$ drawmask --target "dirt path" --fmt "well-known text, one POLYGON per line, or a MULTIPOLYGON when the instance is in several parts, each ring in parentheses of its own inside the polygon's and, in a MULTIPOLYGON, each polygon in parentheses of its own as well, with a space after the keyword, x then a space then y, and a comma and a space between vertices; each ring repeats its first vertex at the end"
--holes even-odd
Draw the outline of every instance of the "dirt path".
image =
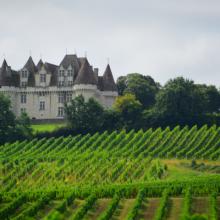
POLYGON ((143 210, 141 216, 142 219, 150 220, 153 219, 154 216, 158 207, 159 207, 160 199, 161 198, 151 198, 147 199, 147 202, 143 203, 143 210))
POLYGON ((99 199, 94 206, 93 209, 89 210, 85 217, 82 219, 87 220, 96 220, 102 213, 107 207, 109 204, 111 200, 112 199, 99 199))
POLYGON ((122 220, 126 219, 127 216, 129 212, 133 206, 135 199, 124 199, 122 200, 121 200, 117 209, 112 218, 112 220, 122 220))
POLYGON ((182 206, 183 198, 176 198, 172 197, 174 198, 170 198, 170 205, 166 220, 176 220, 180 219, 181 209, 182 211, 182 206))
POLYGON ((192 201, 192 214, 208 214, 209 210, 209 198, 207 197, 194 197, 192 201))

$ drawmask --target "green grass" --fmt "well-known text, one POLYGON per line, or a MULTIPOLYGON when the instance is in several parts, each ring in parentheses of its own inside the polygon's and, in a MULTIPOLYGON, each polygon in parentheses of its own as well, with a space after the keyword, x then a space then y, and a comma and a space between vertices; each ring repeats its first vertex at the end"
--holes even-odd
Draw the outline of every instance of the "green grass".
POLYGON ((59 128, 64 127, 65 127, 65 123, 59 123, 55 124, 41 124, 31 125, 32 129, 33 129, 33 133, 44 132, 51 132, 59 128))

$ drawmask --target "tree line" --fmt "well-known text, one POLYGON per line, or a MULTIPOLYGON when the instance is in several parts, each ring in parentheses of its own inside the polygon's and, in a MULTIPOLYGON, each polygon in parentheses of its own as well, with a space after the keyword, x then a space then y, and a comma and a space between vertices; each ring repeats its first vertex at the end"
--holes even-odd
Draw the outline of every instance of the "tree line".
MULTIPOLYGON (((136 129, 134 130, 169 126, 171 127, 188 125, 190 126, 195 125, 202 126, 203 124, 214 125, 212 124, 220 125, 220 91, 216 86, 203 84, 197 84, 193 81, 182 77, 178 77, 170 80, 162 86, 151 77, 136 73, 132 73, 125 76, 118 77, 117 86, 119 95, 116 99, 111 109, 105 109, 102 105, 92 98, 85 100, 83 96, 79 96, 73 99, 70 104, 66 104, 65 107, 67 126, 51 133, 43 133, 38 136, 54 136, 92 132, 108 130, 110 131, 125 129, 127 130, 136 129)), ((30 120, 26 114, 22 114, 20 118, 15 117, 10 108, 10 101, 4 96, 0 94, 0 142, 15 140, 29 137, 33 137, 30 126, 30 120)))
POLYGON ((92 132, 106 130, 119 130, 124 129, 128 130, 135 129, 143 129, 169 126, 174 127, 177 125, 183 126, 188 125, 190 126, 195 125, 201 126, 205 124, 211 125, 215 124, 220 125, 220 119, 219 115, 220 107, 220 91, 214 85, 199 84, 195 84, 194 81, 180 77, 170 79, 163 87, 151 77, 142 75, 137 73, 133 73, 118 78, 117 84, 119 95, 116 99, 111 109, 105 109, 97 102, 92 98, 87 101, 81 96, 75 98, 70 105, 66 105, 66 112, 67 120, 74 131, 85 132, 92 132))

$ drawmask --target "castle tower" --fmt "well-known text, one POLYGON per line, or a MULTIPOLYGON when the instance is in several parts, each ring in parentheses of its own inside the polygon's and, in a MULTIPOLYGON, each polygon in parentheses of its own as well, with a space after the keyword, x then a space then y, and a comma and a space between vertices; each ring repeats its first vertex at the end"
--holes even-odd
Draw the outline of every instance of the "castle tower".
POLYGON ((82 64, 75 81, 74 84, 74 86, 75 96, 82 95, 83 95, 86 100, 87 100, 91 97, 96 97, 97 89, 97 77, 96 77, 94 72, 87 59, 85 57, 84 60, 83 59, 82 64))

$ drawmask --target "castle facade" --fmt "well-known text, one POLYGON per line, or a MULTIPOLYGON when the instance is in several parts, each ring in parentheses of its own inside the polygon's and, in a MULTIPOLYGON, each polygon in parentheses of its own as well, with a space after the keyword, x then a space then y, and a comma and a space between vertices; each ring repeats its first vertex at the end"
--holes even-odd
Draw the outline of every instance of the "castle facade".
POLYGON ((75 97, 82 94, 87 101, 91 97, 95 98, 95 99, 106 108, 110 108, 118 94, 116 85, 109 65, 108 64, 102 77, 98 75, 98 68, 93 68, 89 63, 86 57, 78 57, 75 55, 66 55, 58 66, 50 63, 44 62, 41 59, 36 66, 31 56, 22 69, 18 71, 12 70, 5 59, 0 69, 0 93, 4 94, 10 98, 12 109, 16 116, 20 116, 21 112, 26 112, 31 119, 64 119, 64 104, 70 102, 75 97))

